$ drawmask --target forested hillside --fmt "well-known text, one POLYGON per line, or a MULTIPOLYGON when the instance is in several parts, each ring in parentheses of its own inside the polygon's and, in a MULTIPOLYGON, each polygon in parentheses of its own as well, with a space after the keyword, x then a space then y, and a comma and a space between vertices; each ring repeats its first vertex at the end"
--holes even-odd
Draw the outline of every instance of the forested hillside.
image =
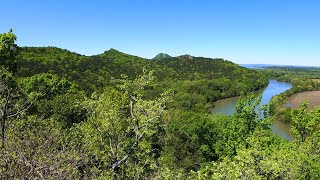
MULTIPOLYGON (((260 100, 249 93, 268 85, 267 73, 250 70, 226 60, 197 57, 186 55, 175 57, 163 56, 153 59, 147 59, 127 54, 111 49, 101 54, 93 56, 86 56, 54 47, 19 47, 15 44, 16 36, 10 31, 0 35, 0 125, 1 129, 0 164, 0 179, 319 179, 320 169, 320 145, 319 132, 314 129, 310 130, 310 124, 301 123, 293 127, 297 131, 295 141, 289 142, 274 135, 270 128, 271 118, 266 116, 268 111, 263 116, 255 110, 260 100), (242 94, 233 116, 211 115, 207 111, 215 100, 242 94)), ((302 104, 297 113, 292 115, 295 120, 303 119, 307 122, 319 121, 320 111, 307 112, 302 104)))
POLYGON ((211 103, 219 99, 240 95, 241 92, 248 92, 257 90, 265 86, 268 81, 265 75, 261 73, 241 67, 238 65, 222 59, 213 59, 197 57, 185 58, 182 56, 174 58, 158 58, 150 60, 127 54, 111 49, 101 54, 93 56, 85 56, 65 50, 53 47, 22 47, 17 60, 18 70, 17 75, 20 77, 28 77, 42 73, 52 73, 76 83, 89 95, 95 92, 102 92, 104 87, 114 85, 114 79, 120 79, 122 75, 126 75, 130 79, 134 79, 141 75, 143 70, 149 71, 153 71, 156 78, 153 90, 150 94, 155 94, 166 89, 174 91, 176 98, 180 98, 173 105, 196 111, 205 111, 211 107, 211 103))

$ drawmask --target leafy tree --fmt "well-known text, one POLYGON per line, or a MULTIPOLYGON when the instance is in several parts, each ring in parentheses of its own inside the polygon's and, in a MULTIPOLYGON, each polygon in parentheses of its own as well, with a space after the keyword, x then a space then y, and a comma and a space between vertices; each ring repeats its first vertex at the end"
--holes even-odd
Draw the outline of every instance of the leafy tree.
POLYGON ((245 127, 244 131, 250 132, 254 130, 254 129, 257 125, 258 124, 259 114, 257 110, 257 107, 261 101, 261 95, 260 97, 255 99, 254 96, 254 94, 250 94, 248 97, 244 97, 240 98, 236 106, 236 108, 235 117, 243 121, 246 127, 245 127))
POLYGON ((67 93, 77 93, 80 89, 77 84, 74 83, 64 78, 60 78, 60 77, 54 74, 46 73, 41 73, 43 74, 38 74, 31 77, 24 78, 20 79, 19 83, 22 88, 23 91, 30 96, 39 100, 52 100, 55 96, 67 93))
POLYGON ((85 97, 83 92, 79 91, 81 92, 72 94, 68 93, 60 95, 58 95, 51 100, 48 100, 44 103, 40 103, 45 107, 39 108, 38 109, 40 110, 39 114, 45 114, 46 117, 51 117, 62 123, 65 127, 70 128, 73 124, 82 122, 83 121, 87 119, 87 112, 84 106, 83 105, 83 101, 85 101, 85 97))
POLYGON ((86 111, 82 104, 85 99, 85 93, 81 91, 78 85, 64 78, 61 78, 56 75, 47 73, 38 74, 31 77, 23 78, 19 79, 19 83, 22 89, 29 97, 33 99, 34 103, 29 113, 32 114, 36 114, 45 118, 53 117, 55 119, 63 123, 67 127, 71 127, 73 123, 77 123, 82 121, 86 119, 86 111))
POLYGON ((311 134, 309 133, 312 133, 317 123, 317 119, 309 113, 308 112, 308 103, 307 101, 300 104, 298 109, 296 111, 292 111, 292 125, 291 130, 296 137, 298 139, 302 142, 304 142, 307 136, 311 134))
POLYGON ((15 72, 15 57, 17 53, 17 45, 15 44, 16 36, 12 33, 12 29, 7 33, 0 34, 0 125, 1 131, 2 147, 4 146, 5 136, 5 132, 6 124, 7 120, 14 117, 18 115, 27 109, 25 106, 26 105, 20 97, 21 95, 18 89, 15 79, 10 71, 15 72))
POLYGON ((18 116, 25 111, 31 106, 31 104, 28 99, 21 94, 18 87, 17 83, 11 73, 9 72, 5 69, 1 67, 0 72, 0 123, 1 133, 2 147, 4 147, 5 136, 5 132, 7 123, 7 121, 18 116))
POLYGON ((219 124, 220 121, 227 121, 229 117, 219 116, 212 116, 205 114, 196 113, 192 112, 184 112, 178 111, 174 113, 171 111, 170 116, 171 120, 167 126, 166 133, 166 144, 162 158, 162 163, 166 165, 166 166, 175 167, 175 169, 180 168, 188 171, 197 169, 203 162, 213 161, 218 159, 219 157, 216 151, 216 143, 220 137, 219 135, 221 131, 219 124))
POLYGON ((9 71, 14 72, 16 71, 16 60, 15 58, 17 54, 18 47, 15 43, 15 42, 17 38, 15 34, 14 36, 12 29, 9 29, 11 30, 7 33, 0 34, 0 66, 2 66, 8 69, 9 71))
POLYGON ((96 162, 94 166, 99 169, 103 169, 107 170, 100 176, 110 177, 114 176, 119 178, 132 177, 138 178, 149 173, 157 166, 154 160, 153 145, 158 142, 152 142, 152 135, 157 133, 160 120, 165 108, 166 100, 166 95, 156 99, 148 100, 143 98, 143 91, 152 79, 151 74, 143 74, 140 78, 133 80, 122 80, 118 90, 114 89, 110 89, 92 100, 86 102, 89 114, 91 114, 87 122, 79 125, 79 129, 83 135, 83 141, 88 152, 96 162))
POLYGON ((5 143, 5 148, 1 149, 0 156, 0 177, 3 179, 80 179, 80 173, 78 170, 84 163, 83 153, 78 149, 73 144, 63 131, 60 123, 52 119, 40 119, 34 116, 28 116, 30 117, 19 119, 18 121, 13 120, 8 126, 8 131, 6 131, 7 140, 5 143))
POLYGON ((303 155, 302 158, 303 162, 301 168, 300 175, 305 177, 309 179, 319 179, 320 177, 320 161, 319 163, 320 155, 320 132, 318 129, 317 131, 313 133, 306 139, 304 143, 298 143, 299 147, 298 152, 303 155))

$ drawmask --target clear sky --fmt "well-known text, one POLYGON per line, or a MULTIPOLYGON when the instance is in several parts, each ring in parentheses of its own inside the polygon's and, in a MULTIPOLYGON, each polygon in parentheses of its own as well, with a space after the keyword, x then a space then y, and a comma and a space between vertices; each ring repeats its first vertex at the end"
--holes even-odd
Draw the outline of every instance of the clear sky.
POLYGON ((1 4, 0 19, 0 32, 7 32, 11 27, 18 38, 18 46, 55 46, 67 49, 81 54, 90 55, 102 53, 110 48, 114 48, 127 53, 149 58, 151 58, 161 51, 173 56, 184 54, 190 54, 195 56, 220 57, 239 63, 302 65, 311 65, 320 66, 320 1, 302 0, 298 1, 292 0, 100 0, 2 0, 1 4))

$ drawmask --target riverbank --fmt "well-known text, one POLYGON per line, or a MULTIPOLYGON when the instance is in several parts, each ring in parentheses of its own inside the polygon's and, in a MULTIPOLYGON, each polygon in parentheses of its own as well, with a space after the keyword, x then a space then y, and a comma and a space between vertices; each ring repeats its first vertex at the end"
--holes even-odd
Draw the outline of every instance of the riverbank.
POLYGON ((308 109, 309 111, 313 109, 318 106, 320 106, 320 91, 305 91, 307 92, 303 92, 295 94, 291 96, 286 100, 285 104, 286 106, 290 106, 293 109, 297 109, 299 106, 299 104, 307 100, 309 102, 308 107, 308 109))
MULTIPOLYGON (((255 92, 256 96, 257 96, 262 93, 262 96, 261 103, 258 105, 261 106, 269 103, 272 97, 282 93, 292 88, 292 85, 289 83, 281 82, 276 80, 270 79, 267 87, 255 92)), ((238 102, 239 96, 237 97, 229 98, 220 100, 215 102, 215 106, 211 109, 211 113, 213 114, 217 114, 232 115, 234 114, 237 102, 238 102)), ((293 139, 293 135, 290 131, 290 126, 284 122, 276 119, 273 123, 271 127, 273 132, 278 135, 284 138, 284 139, 291 140, 293 139)))

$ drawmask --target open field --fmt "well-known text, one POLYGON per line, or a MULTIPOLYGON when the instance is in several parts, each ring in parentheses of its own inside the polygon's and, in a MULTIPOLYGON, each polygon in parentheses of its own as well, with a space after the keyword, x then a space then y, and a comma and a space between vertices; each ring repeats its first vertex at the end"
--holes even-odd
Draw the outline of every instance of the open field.
POLYGON ((297 109, 298 108, 300 103, 306 100, 310 101, 309 102, 309 104, 308 108, 311 109, 312 109, 317 106, 320 106, 320 91, 306 91, 308 92, 304 92, 296 94, 290 97, 287 103, 290 104, 293 109, 297 109))

